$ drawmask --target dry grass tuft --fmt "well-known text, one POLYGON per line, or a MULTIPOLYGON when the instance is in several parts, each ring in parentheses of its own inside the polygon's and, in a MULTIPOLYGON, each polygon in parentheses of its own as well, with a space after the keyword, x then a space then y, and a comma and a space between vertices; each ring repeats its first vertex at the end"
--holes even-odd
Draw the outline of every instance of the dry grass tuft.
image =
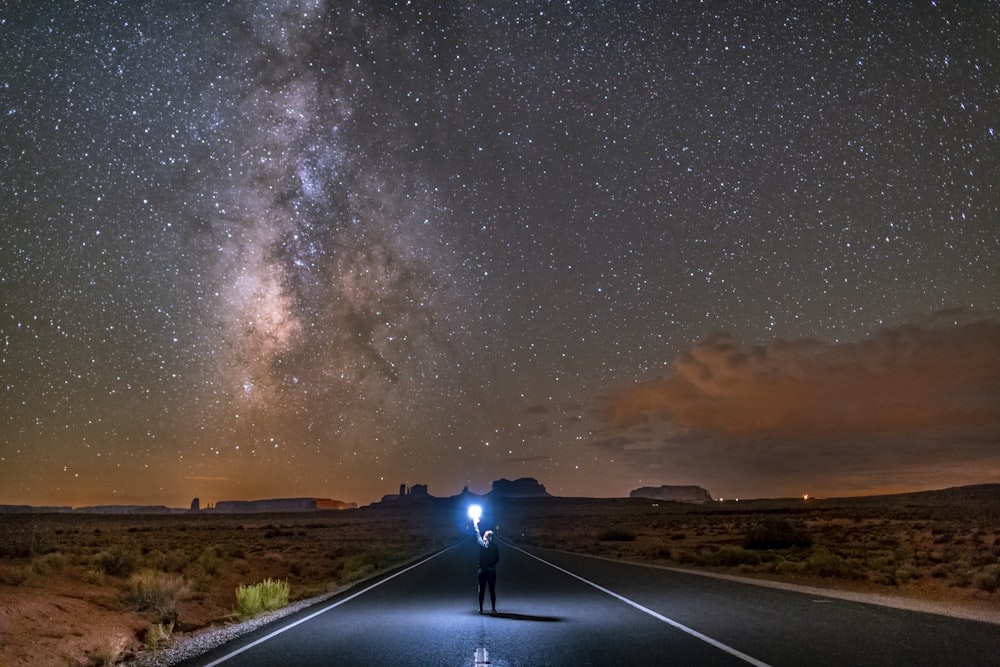
POLYGON ((125 598, 126 607, 141 612, 147 612, 158 622, 168 622, 172 624, 177 618, 178 605, 190 592, 190 587, 184 578, 179 575, 147 570, 143 570, 129 578, 125 598))
POLYGON ((158 647, 169 641, 173 633, 174 627, 174 622, 167 623, 155 623, 150 626, 145 633, 144 640, 145 644, 152 648, 158 647))
POLYGON ((125 658, 128 651, 129 639, 127 635, 119 629, 115 629, 110 636, 104 638, 98 644, 89 654, 89 664, 93 667, 107 667, 119 664, 125 658))

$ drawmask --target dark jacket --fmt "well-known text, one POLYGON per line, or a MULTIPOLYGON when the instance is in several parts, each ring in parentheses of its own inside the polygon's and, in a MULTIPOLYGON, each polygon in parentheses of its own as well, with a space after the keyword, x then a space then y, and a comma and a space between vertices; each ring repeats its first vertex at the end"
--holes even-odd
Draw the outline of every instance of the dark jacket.
POLYGON ((499 561, 500 557, 499 550, 497 545, 495 539, 488 545, 483 537, 477 533, 479 548, 479 568, 495 568, 499 561))

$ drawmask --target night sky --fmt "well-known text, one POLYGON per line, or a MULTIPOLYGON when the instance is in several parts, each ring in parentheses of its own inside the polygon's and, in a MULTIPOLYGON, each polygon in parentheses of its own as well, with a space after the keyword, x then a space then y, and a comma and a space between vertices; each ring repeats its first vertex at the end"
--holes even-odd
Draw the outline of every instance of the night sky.
POLYGON ((995 2, 407 2, 308 0, 225 2, 36 0, 3 4, 0 22, 0 503, 77 505, 113 503, 187 505, 192 501, 312 496, 368 503, 407 484, 428 483, 431 495, 488 491, 494 479, 534 476, 555 496, 624 496, 641 485, 698 484, 718 498, 881 493, 1000 481, 1000 5, 995 2))

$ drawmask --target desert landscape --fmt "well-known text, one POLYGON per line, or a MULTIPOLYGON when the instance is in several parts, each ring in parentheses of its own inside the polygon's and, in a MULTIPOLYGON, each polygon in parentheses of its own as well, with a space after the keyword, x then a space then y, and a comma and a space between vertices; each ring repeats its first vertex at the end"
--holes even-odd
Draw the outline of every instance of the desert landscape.
MULTIPOLYGON (((267 581, 286 582, 289 603, 330 595, 463 538, 465 500, 426 497, 408 502, 373 505, 357 509, 276 514, 167 514, 2 513, 0 521, 0 665, 106 665, 136 663, 198 634, 247 620, 235 591, 267 581)), ((542 497, 484 499, 488 518, 506 542, 658 565, 921 601, 1000 623, 1000 485, 985 485, 922 493, 838 499, 790 499, 686 503, 640 499, 597 499, 542 497)))

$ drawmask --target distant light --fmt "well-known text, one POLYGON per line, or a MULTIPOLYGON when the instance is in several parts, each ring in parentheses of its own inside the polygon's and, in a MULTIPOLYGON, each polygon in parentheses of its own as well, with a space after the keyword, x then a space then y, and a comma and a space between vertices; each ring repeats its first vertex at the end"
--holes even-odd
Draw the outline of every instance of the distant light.
POLYGON ((471 505, 468 510, 468 516, 477 524, 482 514, 482 508, 478 505, 471 505))

